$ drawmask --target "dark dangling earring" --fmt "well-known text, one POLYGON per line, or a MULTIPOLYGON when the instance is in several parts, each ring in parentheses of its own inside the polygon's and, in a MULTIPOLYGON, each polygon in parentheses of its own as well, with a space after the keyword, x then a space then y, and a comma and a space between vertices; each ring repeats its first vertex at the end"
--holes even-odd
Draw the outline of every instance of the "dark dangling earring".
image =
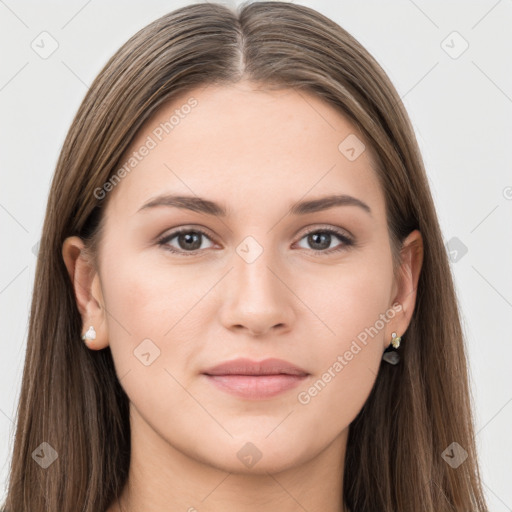
POLYGON ((392 340, 390 344, 396 350, 391 350, 391 351, 387 349, 383 354, 382 359, 390 364, 395 365, 400 361, 400 356, 396 349, 398 349, 401 341, 401 337, 397 336, 395 331, 392 334, 392 340))

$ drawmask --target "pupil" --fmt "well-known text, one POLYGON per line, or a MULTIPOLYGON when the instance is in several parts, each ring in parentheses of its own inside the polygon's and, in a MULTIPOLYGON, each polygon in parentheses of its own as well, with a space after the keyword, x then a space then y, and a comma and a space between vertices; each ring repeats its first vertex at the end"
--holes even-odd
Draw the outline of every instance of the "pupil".
POLYGON ((309 241, 313 243, 311 244, 314 245, 318 243, 317 240, 319 237, 324 237, 324 242, 323 244, 320 242, 321 247, 318 248, 323 249, 325 249, 329 247, 330 243, 330 234, 326 233, 317 233, 315 234, 309 235, 309 241))
POLYGON ((182 248, 195 250, 196 249, 200 248, 201 243, 200 245, 199 235, 197 233, 191 234, 192 233, 188 233, 184 234, 180 234, 178 238, 180 247, 182 248), (181 243, 184 239, 185 241, 185 245, 181 243), (191 243, 193 246, 192 248, 190 245, 191 243), (192 239, 195 239, 195 243, 194 245, 194 240, 192 239))

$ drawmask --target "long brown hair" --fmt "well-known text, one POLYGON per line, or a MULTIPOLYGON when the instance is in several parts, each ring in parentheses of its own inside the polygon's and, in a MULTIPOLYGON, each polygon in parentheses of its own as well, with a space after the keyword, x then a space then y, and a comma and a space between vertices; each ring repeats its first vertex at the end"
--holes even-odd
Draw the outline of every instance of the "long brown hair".
POLYGON ((310 8, 285 2, 272 1, 241 4, 236 11, 215 3, 200 3, 182 7, 160 18, 136 33, 113 55, 92 84, 73 121, 59 157, 48 200, 37 265, 15 438, 5 509, 9 512, 103 512, 119 495, 127 479, 130 459, 130 434, 128 399, 116 375, 110 349, 91 351, 81 340, 82 324, 72 285, 61 255, 64 238, 78 234, 96 251, 106 202, 93 193, 117 171, 122 156, 144 122, 164 103, 200 85, 231 84, 243 78, 268 88, 292 88, 316 94, 342 113, 359 128, 378 160, 377 173, 385 198, 390 239, 396 264, 401 242, 414 228, 422 231, 424 254, 414 314, 402 341, 400 365, 382 364, 370 396, 350 426, 344 473, 344 500, 353 512, 487 511, 478 470, 465 348, 450 268, 420 152, 407 113, 387 75, 367 51, 339 25, 310 8), (454 441, 469 454, 456 469, 446 462, 442 454, 454 441), (45 442, 55 450, 58 457, 47 469, 36 463, 37 455, 49 457, 53 454, 45 442))

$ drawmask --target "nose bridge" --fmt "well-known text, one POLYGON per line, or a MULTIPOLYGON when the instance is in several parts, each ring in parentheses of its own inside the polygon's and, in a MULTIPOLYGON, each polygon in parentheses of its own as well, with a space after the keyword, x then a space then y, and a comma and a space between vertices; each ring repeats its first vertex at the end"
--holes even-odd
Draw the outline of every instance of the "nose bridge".
MULTIPOLYGON (((269 246, 266 247, 252 236, 246 236, 235 249, 233 256, 233 270, 230 275, 227 293, 223 298, 223 321, 226 327, 235 326, 243 326, 254 332, 262 333, 276 325, 288 325, 290 320, 291 305, 287 296, 286 287, 278 276, 280 265, 276 256, 276 251, 269 246)), ((271 237, 266 237, 264 244, 270 244, 271 237)))
POLYGON ((265 248, 252 237, 247 237, 236 249, 236 255, 234 258, 235 272, 235 276, 238 282, 237 288, 239 292, 247 293, 248 292, 255 297, 260 296, 268 301, 276 292, 276 278, 269 269, 276 265, 275 258, 273 255, 273 250, 268 246, 265 248))

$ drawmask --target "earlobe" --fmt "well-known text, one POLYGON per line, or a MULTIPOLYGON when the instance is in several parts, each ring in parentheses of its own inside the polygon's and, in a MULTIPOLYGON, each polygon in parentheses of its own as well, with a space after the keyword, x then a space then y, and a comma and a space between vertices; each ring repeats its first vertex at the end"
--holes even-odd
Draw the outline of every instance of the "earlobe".
POLYGON ((63 244, 62 254, 74 291, 77 306, 82 318, 82 337, 83 341, 92 349, 98 350, 108 346, 108 339, 106 326, 105 311, 98 274, 89 261, 82 252, 86 246, 80 237, 73 236, 66 238, 63 244), (89 336, 85 335, 89 331, 89 336), (91 336, 94 331, 95 335, 91 336))

